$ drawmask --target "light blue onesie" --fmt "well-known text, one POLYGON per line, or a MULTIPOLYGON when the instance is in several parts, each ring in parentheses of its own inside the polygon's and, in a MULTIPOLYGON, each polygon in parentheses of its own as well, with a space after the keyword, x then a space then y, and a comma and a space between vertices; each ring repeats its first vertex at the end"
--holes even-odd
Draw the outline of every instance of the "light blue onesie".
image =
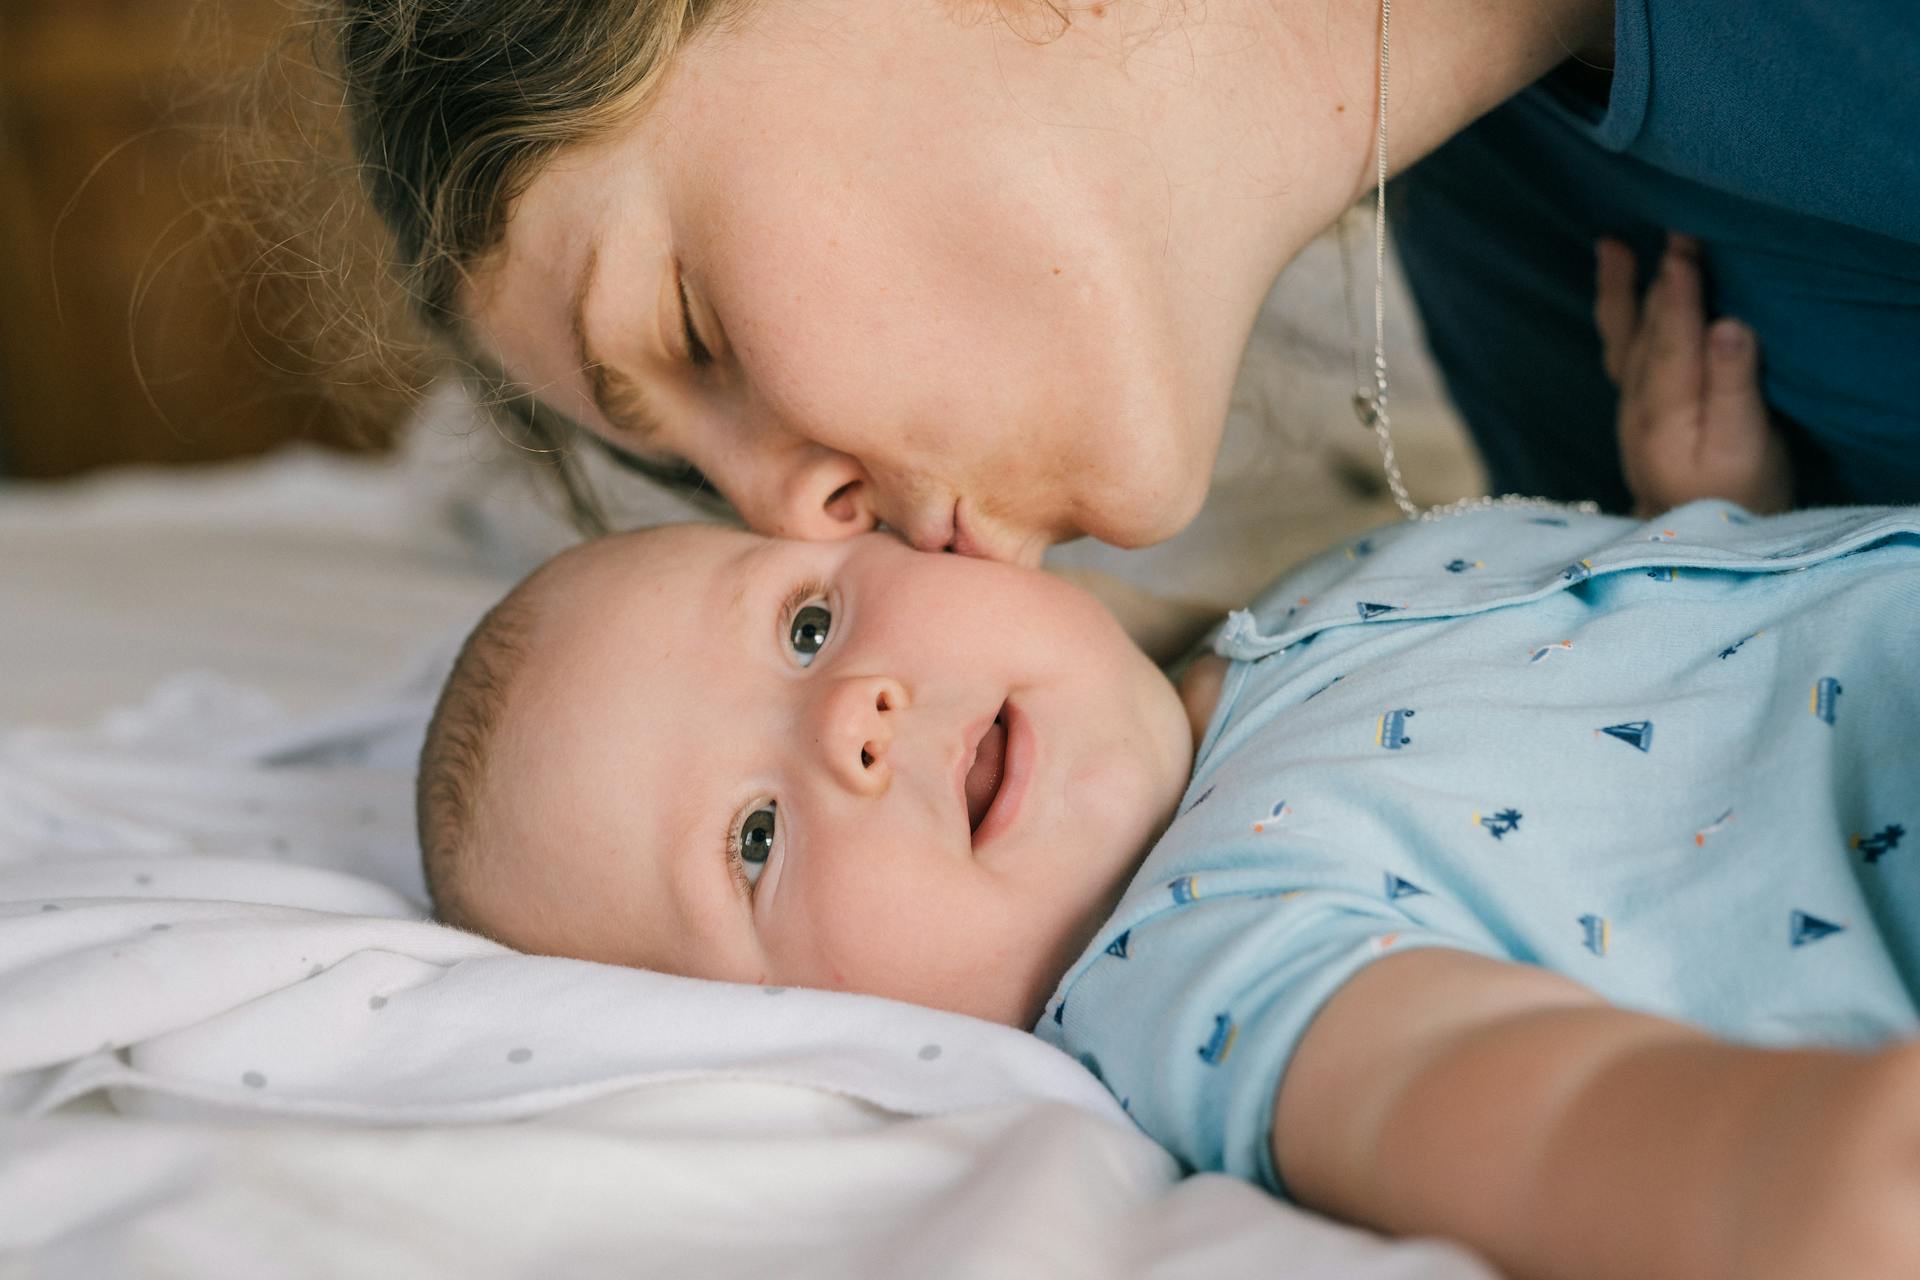
POLYGON ((1067 973, 1036 1030, 1098 1074, 1143 1128, 1193 1169, 1223 1170, 1283 1190, 1267 1151, 1274 1091, 1315 1011, 1364 964, 1390 950, 1442 945, 1564 972, 1618 1004, 1687 1020, 1734 1040, 1867 1045, 1920 1030, 1920 736, 1920 508, 1823 510, 1763 519, 1701 501, 1647 523, 1508 507, 1384 529, 1320 557, 1226 621, 1213 646, 1232 662, 1179 812, 1091 946, 1067 973))

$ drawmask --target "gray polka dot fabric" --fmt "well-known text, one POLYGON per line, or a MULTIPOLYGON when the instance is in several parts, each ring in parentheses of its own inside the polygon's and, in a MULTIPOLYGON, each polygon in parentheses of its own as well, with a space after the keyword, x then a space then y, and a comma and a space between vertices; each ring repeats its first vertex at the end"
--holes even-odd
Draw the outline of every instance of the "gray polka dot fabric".
POLYGON ((1028 1098, 1053 1098, 1117 1118, 1115 1105, 1082 1068, 1020 1031, 886 1001, 799 989, 703 983, 604 965, 527 955, 425 920, 411 817, 411 752, 383 745, 420 730, 444 667, 428 662, 396 692, 368 704, 292 717, 262 698, 209 677, 183 680, 103 734, 73 734, 58 752, 12 750, 0 726, 0 837, 12 830, 11 797, 32 794, 47 805, 29 821, 37 856, 0 865, 0 1109, 16 1079, 88 1059, 37 1106, 109 1087, 125 1106, 164 1096, 170 1104, 390 1124, 522 1119, 659 1081, 777 1081, 864 1100, 893 1114, 937 1113, 1028 1098), (50 815, 64 824, 58 841, 44 834, 50 815), (6 945, 33 929, 33 947, 6 945))

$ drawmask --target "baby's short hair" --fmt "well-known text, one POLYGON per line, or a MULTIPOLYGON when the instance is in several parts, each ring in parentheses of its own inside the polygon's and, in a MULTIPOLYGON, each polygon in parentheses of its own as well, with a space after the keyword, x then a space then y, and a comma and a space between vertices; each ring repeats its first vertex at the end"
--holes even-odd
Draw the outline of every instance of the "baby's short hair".
MULTIPOLYGON (((580 587, 580 574, 591 574, 596 564, 619 564, 637 549, 636 542, 709 525, 662 525, 575 543, 536 569, 483 616, 460 648, 427 726, 416 779, 416 823, 425 880, 435 919, 523 949, 531 944, 531 935, 505 936, 497 914, 503 884, 513 879, 513 860, 526 836, 503 837, 501 807, 489 800, 508 784, 494 774, 505 723, 518 715, 516 689, 541 650, 552 644, 570 612, 603 586, 580 587)), ((523 899, 516 901, 512 913, 522 918, 540 911, 523 899)))
POLYGON ((537 572, 491 608, 465 640, 442 689, 423 741, 416 783, 416 821, 425 879, 435 918, 478 933, 486 933, 475 890, 480 842, 480 801, 486 786, 493 744, 514 683, 529 656, 535 609, 530 588, 541 575, 537 572))

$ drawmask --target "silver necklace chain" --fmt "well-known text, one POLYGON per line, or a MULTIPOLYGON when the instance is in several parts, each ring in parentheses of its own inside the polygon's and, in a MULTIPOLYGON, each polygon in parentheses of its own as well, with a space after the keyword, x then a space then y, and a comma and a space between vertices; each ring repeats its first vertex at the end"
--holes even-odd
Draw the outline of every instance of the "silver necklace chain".
POLYGON ((1391 437, 1384 331, 1387 151, 1387 133, 1391 0, 1381 0, 1373 234, 1373 296, 1374 346, 1370 371, 1363 360, 1348 234, 1348 217, 1345 211, 1336 223, 1356 384, 1351 404, 1361 425, 1376 436, 1389 489, 1402 514, 1410 521, 1431 521, 1471 511, 1499 507, 1524 507, 1566 509, 1592 514, 1600 509, 1594 501, 1563 503, 1548 499, 1512 494, 1466 498, 1424 509, 1412 500, 1405 485, 1391 437))

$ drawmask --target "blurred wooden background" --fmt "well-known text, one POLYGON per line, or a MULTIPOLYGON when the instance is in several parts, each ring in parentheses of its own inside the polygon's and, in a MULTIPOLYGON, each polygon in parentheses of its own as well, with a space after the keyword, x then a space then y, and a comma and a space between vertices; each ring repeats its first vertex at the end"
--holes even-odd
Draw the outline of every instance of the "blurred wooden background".
POLYGON ((275 0, 0 0, 0 477, 58 477, 118 463, 190 463, 254 454, 294 437, 345 448, 380 448, 387 432, 348 420, 292 354, 276 347, 236 302, 234 285, 212 268, 217 257, 198 216, 194 126, 208 124, 211 107, 172 118, 175 106, 196 89, 183 55, 212 32, 243 58, 286 16, 275 0), (206 3, 217 3, 220 22, 207 23, 206 3))

